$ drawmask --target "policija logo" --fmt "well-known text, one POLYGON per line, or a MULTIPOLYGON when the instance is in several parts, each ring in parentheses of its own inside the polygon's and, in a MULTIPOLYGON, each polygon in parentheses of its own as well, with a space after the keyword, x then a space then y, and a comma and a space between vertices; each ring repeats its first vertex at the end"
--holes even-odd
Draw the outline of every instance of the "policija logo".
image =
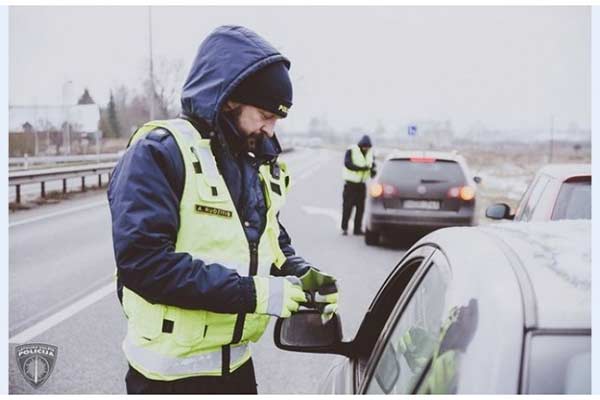
POLYGON ((17 363, 22 374, 28 383, 35 389, 37 389, 46 382, 53 370, 56 361, 57 353, 57 347, 52 345, 37 343, 19 345, 15 348, 17 363))

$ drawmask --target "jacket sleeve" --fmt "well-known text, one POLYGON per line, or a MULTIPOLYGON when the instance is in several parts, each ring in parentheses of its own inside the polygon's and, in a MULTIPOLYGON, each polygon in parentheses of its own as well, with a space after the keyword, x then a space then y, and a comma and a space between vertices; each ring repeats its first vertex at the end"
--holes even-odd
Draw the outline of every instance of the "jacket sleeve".
POLYGON ((351 151, 352 150, 348 149, 345 154, 345 159, 344 161, 345 167, 353 171, 360 171, 364 170, 364 169, 355 165, 352 161, 351 151))
POLYGON ((271 268, 270 274, 276 276, 281 276, 294 275, 299 277, 306 273, 310 269, 312 265, 301 257, 296 255, 295 251, 291 245, 291 238, 284 227, 279 220, 279 214, 278 217, 278 221, 280 230, 279 241, 280 248, 286 256, 286 260, 282 267, 278 268, 273 265, 271 268))
POLYGON ((200 259, 193 259, 189 253, 174 251, 179 224, 179 206, 185 171, 180 153, 174 139, 168 133, 159 139, 151 139, 152 131, 147 137, 136 142, 123 156, 113 171, 108 190, 109 203, 112 217, 112 227, 114 250, 118 273, 118 285, 123 285, 153 303, 158 303, 190 309, 204 309, 215 312, 228 313, 252 312, 255 308, 256 296, 252 277, 241 277, 235 269, 215 263, 207 264, 200 259))

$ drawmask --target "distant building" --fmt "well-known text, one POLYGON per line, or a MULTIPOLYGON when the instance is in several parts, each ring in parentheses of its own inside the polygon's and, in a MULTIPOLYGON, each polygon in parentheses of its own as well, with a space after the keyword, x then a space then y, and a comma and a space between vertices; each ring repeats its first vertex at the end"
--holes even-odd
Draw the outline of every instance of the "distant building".
POLYGON ((27 122, 35 132, 44 132, 50 129, 59 131, 63 129, 64 124, 68 121, 74 131, 82 133, 95 133, 98 129, 100 118, 100 107, 96 104, 78 104, 80 105, 58 106, 9 106, 9 133, 25 133, 24 126, 27 122))
POLYGON ((86 152, 89 139, 94 137, 98 131, 100 119, 100 107, 96 104, 80 104, 64 106, 9 106, 9 156, 21 156, 25 155, 77 153, 86 152), (69 143, 65 142, 69 137, 69 143))

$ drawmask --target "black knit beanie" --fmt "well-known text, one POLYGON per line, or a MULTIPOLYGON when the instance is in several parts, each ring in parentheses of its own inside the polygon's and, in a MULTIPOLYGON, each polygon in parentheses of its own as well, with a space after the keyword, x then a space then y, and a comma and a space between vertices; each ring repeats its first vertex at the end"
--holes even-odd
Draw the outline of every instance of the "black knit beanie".
POLYGON ((284 62, 279 62, 270 64, 249 76, 236 87, 230 97, 230 100, 245 104, 252 105, 280 116, 281 117, 286 117, 289 109, 292 105, 292 87, 287 68, 284 62))

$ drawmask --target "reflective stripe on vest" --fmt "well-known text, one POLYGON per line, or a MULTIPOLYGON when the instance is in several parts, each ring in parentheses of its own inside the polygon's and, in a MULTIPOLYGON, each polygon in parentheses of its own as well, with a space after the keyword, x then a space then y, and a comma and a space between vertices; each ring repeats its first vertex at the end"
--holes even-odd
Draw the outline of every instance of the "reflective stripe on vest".
MULTIPOLYGON (((372 168, 373 164, 373 153, 371 148, 369 148, 364 156, 358 145, 354 145, 348 148, 351 152, 351 157, 352 163, 358 167, 365 167, 372 168)), ((343 178, 345 181, 357 183, 363 183, 367 181, 370 177, 370 170, 364 171, 354 171, 349 169, 344 166, 343 173, 343 178)))
POLYGON ((269 293, 267 309, 267 313, 273 315, 280 315, 282 311, 283 307, 284 280, 279 279, 272 282, 270 282, 268 289, 269 293))
MULTIPOLYGON (((127 358, 140 373, 151 379, 170 380, 188 376, 221 375, 221 366, 210 363, 202 364, 201 360, 209 360, 203 355, 215 353, 220 363, 222 347, 234 343, 246 344, 250 341, 256 342, 263 334, 269 320, 268 315, 215 313, 205 310, 190 310, 168 305, 150 303, 124 286, 123 291, 123 307, 128 319, 127 358), (164 332, 162 328, 165 321, 172 327, 172 332, 164 332), (159 361, 165 357, 170 361, 165 364, 159 361), (169 368, 159 368, 165 365, 169 368)), ((135 132, 130 141, 130 145, 158 127, 170 131, 180 150, 185 168, 185 182, 179 210, 179 227, 174 251, 188 253, 195 259, 201 259, 207 264, 218 263, 228 268, 236 269, 241 276, 250 275, 250 248, 240 219, 225 182, 219 171, 208 139, 204 139, 187 120, 180 119, 149 122, 135 132)), ((279 227, 277 215, 284 202, 290 184, 285 163, 278 163, 273 166, 261 165, 259 171, 267 207, 266 226, 258 244, 258 275, 269 276, 271 265, 279 267, 285 262, 285 256, 278 245, 279 227)), ((236 369, 234 353, 235 345, 231 345, 231 370, 236 369)))
MULTIPOLYGON (((222 357, 222 350, 218 350, 204 353, 183 358, 179 358, 160 354, 154 351, 138 346, 137 347, 127 336, 123 343, 122 348, 130 364, 150 379, 161 380, 172 380, 192 376, 205 376, 209 375, 218 376, 221 374, 222 357), (164 379, 164 377, 170 377, 170 379, 164 379)), ((238 346, 231 346, 231 361, 232 371, 236 369, 250 358, 250 346, 247 344, 242 344, 238 346)))

